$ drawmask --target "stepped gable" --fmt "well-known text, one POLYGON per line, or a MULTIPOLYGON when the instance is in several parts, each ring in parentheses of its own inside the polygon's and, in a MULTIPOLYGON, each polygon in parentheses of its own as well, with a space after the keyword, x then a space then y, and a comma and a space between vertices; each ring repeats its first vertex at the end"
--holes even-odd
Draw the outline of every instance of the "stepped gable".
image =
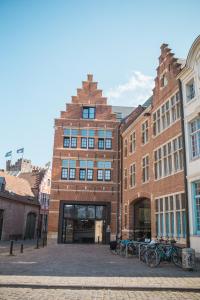
POLYGON ((161 54, 159 58, 159 65, 157 68, 157 75, 155 79, 155 86, 153 90, 153 106, 155 105, 159 105, 159 103, 163 101, 164 98, 168 97, 173 91, 173 89, 177 89, 177 81, 176 77, 179 73, 181 71, 182 65, 179 59, 175 57, 174 53, 172 51, 168 46, 168 44, 163 43, 160 48, 161 50, 161 54))
POLYGON ((112 112, 112 107, 111 105, 107 105, 107 98, 102 96, 102 90, 97 87, 98 86, 98 82, 93 81, 93 77, 92 73, 87 75, 87 80, 82 82, 82 88, 78 88, 77 90, 77 94, 76 96, 72 96, 72 100, 71 103, 67 103, 66 107, 66 111, 61 111, 61 119, 66 119, 70 120, 77 119, 77 115, 79 115, 81 120, 82 116, 82 107, 85 106, 92 106, 96 107, 96 120, 100 119, 101 120, 105 120, 116 121, 116 114, 112 112))
POLYGON ((41 170, 33 170, 32 172, 26 173, 20 173, 19 178, 22 178, 29 182, 29 184, 31 188, 33 194, 37 197, 39 194, 39 189, 40 185, 45 173, 45 170, 43 169, 41 170))

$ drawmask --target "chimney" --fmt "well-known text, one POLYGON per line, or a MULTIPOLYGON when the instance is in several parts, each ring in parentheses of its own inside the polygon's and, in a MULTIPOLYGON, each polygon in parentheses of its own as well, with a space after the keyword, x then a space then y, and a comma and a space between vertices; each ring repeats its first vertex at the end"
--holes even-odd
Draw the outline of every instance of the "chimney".
POLYGON ((93 80, 93 75, 92 74, 88 74, 87 76, 87 80, 90 82, 94 81, 93 80))

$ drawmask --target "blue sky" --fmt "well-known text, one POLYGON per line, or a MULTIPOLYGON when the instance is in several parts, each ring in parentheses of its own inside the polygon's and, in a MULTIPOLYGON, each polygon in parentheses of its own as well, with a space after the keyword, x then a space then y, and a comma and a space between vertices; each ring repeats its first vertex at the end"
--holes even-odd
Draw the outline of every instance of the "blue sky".
MULTIPOLYGON (((169 1, 165 2, 153 0, 127 1, 105 0, 72 0, 44 1, 0 0, 0 117, 1 127, 0 150, 0 168, 5 168, 5 160, 4 156, 7 151, 25 147, 24 156, 32 160, 33 164, 42 166, 51 159, 52 154, 54 118, 58 117, 60 110, 65 110, 65 103, 71 101, 71 96, 76 94, 76 88, 81 87, 81 81, 86 79, 86 73, 94 73, 94 79, 99 82, 99 86, 109 98, 107 102, 117 105, 123 103, 128 106, 136 105, 144 100, 150 94, 160 51, 160 45, 164 42, 169 43, 177 57, 184 58, 194 40, 200 33, 200 1, 196 0, 169 1)), ((13 159, 17 158, 16 154, 13 159)))

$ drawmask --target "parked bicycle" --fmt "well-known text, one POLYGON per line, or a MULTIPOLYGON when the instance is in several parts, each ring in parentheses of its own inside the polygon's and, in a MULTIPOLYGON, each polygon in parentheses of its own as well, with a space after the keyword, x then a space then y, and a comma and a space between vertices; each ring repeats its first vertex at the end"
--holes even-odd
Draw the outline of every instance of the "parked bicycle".
POLYGON ((172 261, 175 265, 180 267, 182 264, 182 260, 180 255, 179 255, 177 247, 176 247, 172 244, 154 243, 156 244, 150 245, 148 246, 146 250, 144 255, 145 257, 144 259, 148 266, 153 267, 155 267, 159 265, 161 261, 172 261))

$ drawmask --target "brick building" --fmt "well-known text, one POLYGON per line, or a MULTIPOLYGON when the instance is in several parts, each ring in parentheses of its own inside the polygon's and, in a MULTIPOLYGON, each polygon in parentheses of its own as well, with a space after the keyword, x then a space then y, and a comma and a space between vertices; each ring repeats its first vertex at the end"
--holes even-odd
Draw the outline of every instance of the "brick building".
MULTIPOLYGON (((124 115, 120 113, 119 107, 115 107, 116 113, 113 111, 112 106, 107 105, 107 99, 102 96, 102 91, 97 88, 97 82, 93 82, 93 75, 88 75, 87 81, 83 81, 82 88, 77 90, 77 96, 73 96, 71 103, 67 104, 66 111, 62 111, 59 119, 55 119, 55 129, 52 172, 52 179, 50 209, 49 214, 49 236, 54 237, 58 237, 58 242, 101 242, 106 243, 111 239, 115 239, 116 235, 119 231, 119 224, 118 219, 119 213, 119 209, 118 205, 119 201, 119 140, 118 127, 120 120, 124 115)), ((127 115, 131 109, 122 112, 127 115)))
POLYGON ((35 197, 28 182, 24 179, 13 176, 1 171, 0 174, 0 240, 18 239, 25 238, 30 239, 36 237, 37 230, 37 226, 40 206, 38 201, 35 197))
POLYGON ((121 124, 122 148, 121 152, 122 168, 123 172, 122 177, 122 203, 121 210, 122 220, 121 229, 123 238, 130 238, 139 239, 145 237, 168 237, 177 239, 181 243, 185 243, 186 233, 186 221, 184 183, 182 138, 180 101, 179 86, 176 77, 179 73, 182 67, 182 61, 176 59, 166 43, 161 46, 161 54, 159 58, 159 63, 155 80, 155 86, 153 90, 153 97, 142 106, 140 106, 121 124))

